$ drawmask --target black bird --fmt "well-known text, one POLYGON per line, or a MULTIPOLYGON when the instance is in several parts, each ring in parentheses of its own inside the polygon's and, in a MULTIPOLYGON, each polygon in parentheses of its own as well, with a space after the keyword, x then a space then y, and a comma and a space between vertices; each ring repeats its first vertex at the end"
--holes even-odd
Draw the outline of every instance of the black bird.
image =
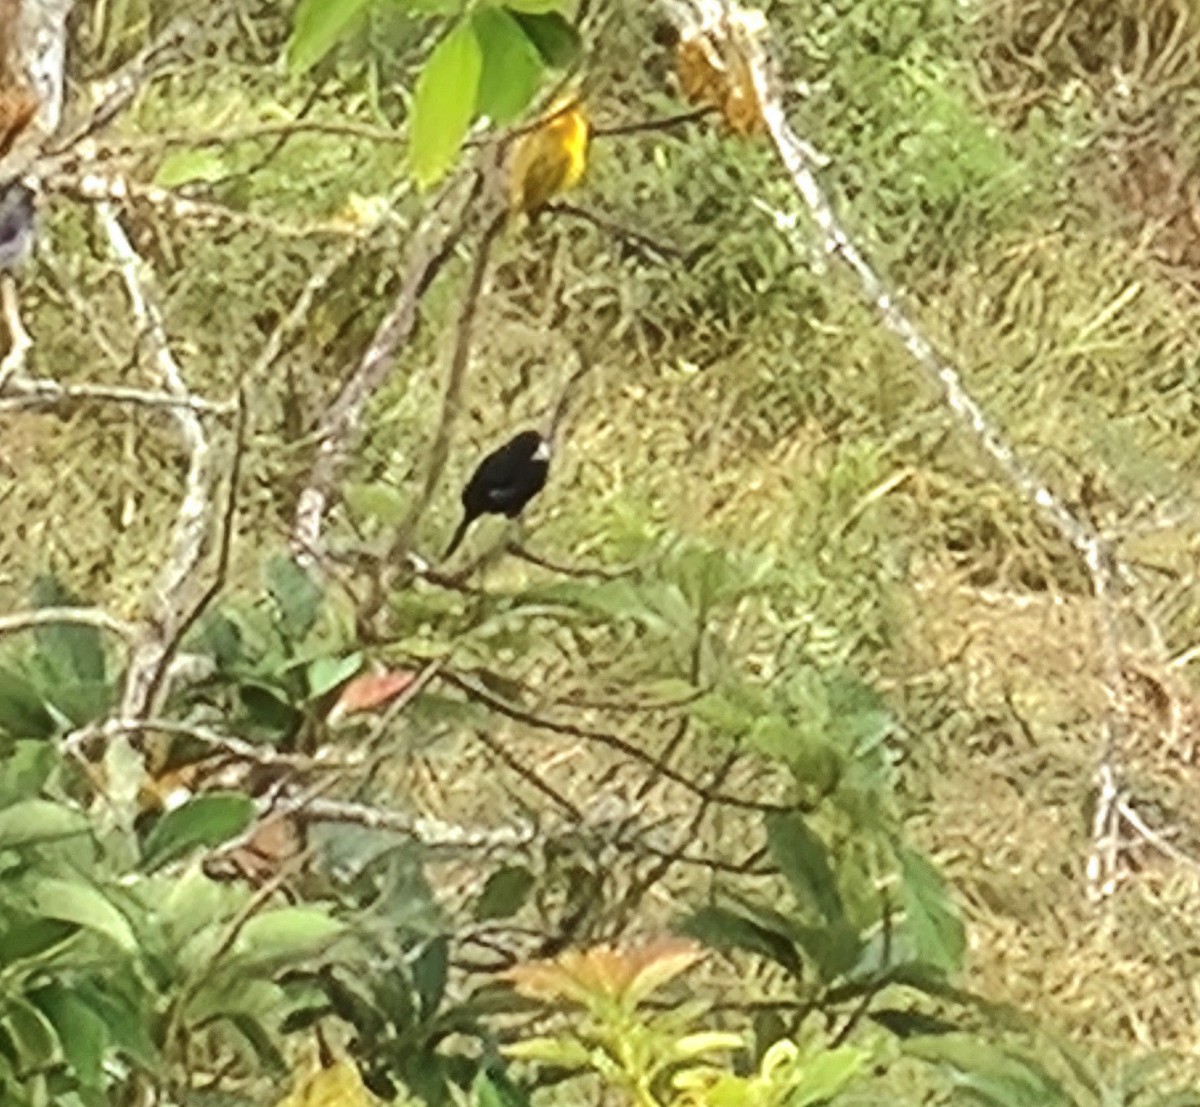
POLYGON ((470 525, 482 514, 499 514, 515 520, 530 501, 544 486, 547 478, 551 451, 550 441, 536 430, 526 430, 516 435, 481 461, 463 490, 461 498, 464 515, 443 557, 449 558, 460 545, 470 525))
POLYGON ((22 263, 31 251, 35 232, 35 208, 33 191, 17 178, 0 184, 0 271, 12 271, 22 263))

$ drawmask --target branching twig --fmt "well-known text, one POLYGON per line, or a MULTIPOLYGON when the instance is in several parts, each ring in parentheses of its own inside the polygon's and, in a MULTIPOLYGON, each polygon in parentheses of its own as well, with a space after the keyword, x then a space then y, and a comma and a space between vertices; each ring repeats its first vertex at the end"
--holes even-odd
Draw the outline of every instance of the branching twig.
MULTIPOLYGON (((1104 660, 1105 685, 1109 700, 1098 762, 1101 782, 1114 774, 1112 762, 1119 737, 1126 728, 1126 697, 1114 603, 1117 567, 1104 539, 1089 522, 1076 515, 1018 455, 965 386, 959 372, 936 349, 845 231, 817 178, 810 146, 794 133, 784 112, 779 80, 768 53, 766 20, 757 12, 749 12, 726 0, 665 0, 673 15, 688 20, 691 33, 709 33, 738 61, 729 71, 748 74, 769 138, 792 185, 815 224, 826 254, 840 258, 857 278, 861 293, 884 325, 895 334, 943 396, 947 406, 1014 486, 1048 518, 1080 557, 1092 582, 1104 660)), ((1089 887, 1093 895, 1106 893, 1112 875, 1099 844, 1111 837, 1116 816, 1112 789, 1103 789, 1094 827, 1094 849, 1088 865, 1089 887)), ((780 212, 778 222, 789 227, 793 216, 780 212)))
POLYGON ((363 357, 320 423, 318 453, 307 483, 300 496, 293 526, 293 551, 298 560, 310 566, 315 561, 311 551, 321 552, 324 517, 335 491, 335 485, 366 404, 387 377, 397 350, 412 338, 419 320, 419 305, 424 294, 452 254, 468 224, 473 205, 482 185, 482 175, 473 173, 467 193, 452 224, 442 225, 442 210, 459 191, 451 187, 430 208, 424 223, 418 226, 413 236, 415 243, 410 264, 392 308, 381 321, 363 357))
POLYGON ((618 736, 602 731, 547 719, 505 701, 480 685, 457 674, 443 673, 442 678, 467 696, 509 718, 534 728, 586 740, 609 748, 647 767, 664 778, 675 783, 702 800, 735 808, 765 812, 784 812, 803 811, 807 805, 802 803, 782 804, 747 799, 717 791, 660 762, 657 758, 618 736))
POLYGON ((411 542, 412 534, 432 500, 448 459, 451 439, 461 404, 461 395, 470 359, 473 330, 493 245, 505 225, 505 212, 500 212, 486 225, 476 250, 468 282, 464 292, 455 334, 455 344, 443 393, 441 414, 427 461, 424 479, 419 493, 397 532, 392 548, 393 555, 406 548, 411 542))
MULTIPOLYGON (((154 705, 150 702, 157 675, 183 616, 182 597, 200 561, 214 508, 210 494, 210 444, 198 414, 187 404, 172 410, 189 455, 184 495, 176 514, 170 557, 156 584, 150 617, 130 664, 126 679, 121 712, 126 718, 150 714, 154 705)), ((104 201, 96 209, 124 283, 134 318, 148 342, 163 389, 185 402, 192 399, 170 346, 161 314, 143 287, 143 261, 134 250, 112 206, 104 201)))
POLYGON ((241 468, 245 447, 245 439, 249 412, 244 390, 240 390, 238 398, 236 428, 226 505, 221 528, 217 562, 211 584, 189 610, 179 617, 170 637, 164 644, 158 665, 151 678, 146 700, 151 704, 159 697, 180 643, 224 588, 228 572, 237 508, 241 468))

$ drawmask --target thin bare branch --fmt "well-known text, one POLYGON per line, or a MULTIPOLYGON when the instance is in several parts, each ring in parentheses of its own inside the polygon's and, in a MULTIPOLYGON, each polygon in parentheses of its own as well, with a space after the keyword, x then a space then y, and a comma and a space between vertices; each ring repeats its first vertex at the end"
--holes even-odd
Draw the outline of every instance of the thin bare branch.
POLYGON ((21 319, 18 295, 15 281, 10 273, 0 273, 0 302, 5 323, 9 333, 9 349, 0 363, 0 390, 4 389, 17 376, 23 371, 29 352, 32 348, 33 342, 21 319))
MULTIPOLYGON (((158 673, 183 617, 184 594, 201 560, 213 513, 211 493, 210 445, 199 415, 188 404, 172 409, 189 457, 184 494, 176 515, 170 556, 156 584, 145 632, 131 659, 123 695, 122 714, 128 717, 149 714, 153 708, 151 700, 158 673)), ((147 341, 159 380, 166 392, 184 401, 193 399, 170 346, 160 311, 148 295, 142 281, 145 264, 133 248, 111 204, 103 201, 96 209, 126 289, 134 319, 147 341)))
MULTIPOLYGON (((1108 703, 1098 757, 1098 776, 1102 783, 1114 774, 1113 760, 1120 736, 1127 730, 1127 706, 1120 640, 1114 608, 1118 575, 1124 577, 1106 542, 1089 521, 1079 516, 1026 464, 964 384, 961 374, 935 347, 847 233, 817 179, 812 147, 794 133, 784 111, 780 79, 769 53, 769 26, 760 12, 743 8, 729 0, 664 0, 673 17, 684 20, 688 34, 707 34, 736 60, 729 71, 748 74, 769 137, 786 175, 816 228, 825 254, 839 258, 857 278, 860 291, 883 325, 897 337, 942 396, 948 408, 1019 492, 1040 510, 1078 554, 1090 578, 1095 599, 1108 703)), ((1111 874, 1101 842, 1111 837, 1117 814, 1112 804, 1116 789, 1102 787, 1094 830, 1094 849, 1088 865, 1089 891, 1094 898, 1104 894, 1111 874)), ((795 213, 779 212, 776 221, 783 231, 794 228, 795 213)))
POLYGON ((185 407, 199 414, 228 415, 236 410, 236 402, 217 402, 194 396, 180 397, 169 393, 118 386, 87 384, 64 384, 48 378, 33 378, 17 376, 5 381, 0 373, 0 392, 7 394, 0 397, 0 410, 22 410, 82 401, 93 402, 108 402, 153 408, 170 408, 185 407))
POLYGON ((138 640, 139 630, 135 625, 120 619, 100 609, 87 607, 47 607, 29 611, 0 615, 0 637, 41 627, 59 624, 72 624, 92 627, 109 632, 132 644, 138 640))
POLYGON ((481 174, 473 173, 454 220, 448 224, 442 222, 443 210, 461 190, 448 187, 416 229, 410 265, 392 307, 380 323, 367 350, 319 424, 317 457, 299 501, 293 526, 292 545, 296 559, 311 567, 315 561, 312 551, 321 552, 324 517, 334 495, 336 483, 367 403, 386 379, 398 349, 410 341, 418 325, 420 300, 454 251, 467 226, 475 200, 482 186, 481 174))

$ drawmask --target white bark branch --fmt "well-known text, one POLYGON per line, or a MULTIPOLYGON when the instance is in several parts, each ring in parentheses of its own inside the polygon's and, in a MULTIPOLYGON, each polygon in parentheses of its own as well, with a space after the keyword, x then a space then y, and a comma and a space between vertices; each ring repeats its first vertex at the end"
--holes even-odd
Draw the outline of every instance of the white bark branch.
POLYGON ((176 515, 170 555, 155 586, 151 612, 143 638, 134 651, 127 676, 121 712, 126 718, 148 715, 154 707, 150 702, 168 651, 178 631, 184 608, 183 600, 189 581, 200 563, 213 512, 210 467, 210 444, 179 366, 171 350, 161 315, 143 285, 144 262, 135 252, 112 206, 104 201, 96 209, 124 283, 134 318, 149 344, 161 386, 182 403, 172 411, 189 456, 184 493, 176 515))
MULTIPOLYGON (((783 109, 780 80, 770 55, 769 24, 760 11, 742 8, 732 0, 662 0, 686 38, 703 35, 718 46, 731 82, 746 74, 755 95, 768 136, 791 185, 816 227, 825 254, 841 259, 857 279, 862 296, 942 394, 947 407, 1015 487, 1040 510, 1078 554, 1088 574, 1094 594, 1108 706, 1104 716, 1097 771, 1099 798, 1088 870, 1090 895, 1095 899, 1111 891, 1114 850, 1109 845, 1118 824, 1114 760, 1120 736, 1127 730, 1127 705, 1121 643, 1115 612, 1116 576, 1129 579, 1096 529, 1069 509, 1050 487, 1021 459, 965 385, 958 370, 939 353, 846 232, 815 175, 820 165, 814 158, 811 147, 794 133, 783 109)), ((786 228, 793 214, 779 213, 777 220, 786 228)))

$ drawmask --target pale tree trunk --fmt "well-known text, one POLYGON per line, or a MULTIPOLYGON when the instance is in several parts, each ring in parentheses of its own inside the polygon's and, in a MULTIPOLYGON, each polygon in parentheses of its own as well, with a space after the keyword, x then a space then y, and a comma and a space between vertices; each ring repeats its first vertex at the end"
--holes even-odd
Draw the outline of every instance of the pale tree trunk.
POLYGON ((67 30, 67 20, 75 0, 0 0, 0 158, 12 149, 19 151, 37 146, 57 129, 62 111, 67 30))

